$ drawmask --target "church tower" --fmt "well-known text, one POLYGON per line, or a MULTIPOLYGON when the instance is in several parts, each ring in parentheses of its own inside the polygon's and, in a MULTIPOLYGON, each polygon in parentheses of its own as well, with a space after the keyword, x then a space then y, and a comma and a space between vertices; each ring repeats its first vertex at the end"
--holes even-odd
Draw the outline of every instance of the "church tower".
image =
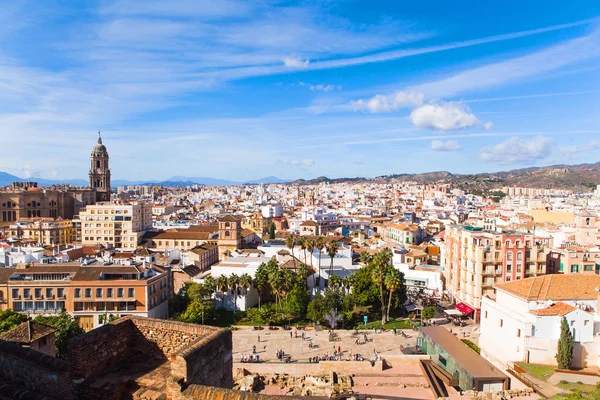
POLYGON ((94 147, 90 157, 91 163, 89 174, 89 185, 91 188, 96 190, 96 201, 101 202, 110 201, 111 193, 111 188, 109 164, 109 156, 106 148, 102 143, 100 132, 98 132, 98 142, 94 147))

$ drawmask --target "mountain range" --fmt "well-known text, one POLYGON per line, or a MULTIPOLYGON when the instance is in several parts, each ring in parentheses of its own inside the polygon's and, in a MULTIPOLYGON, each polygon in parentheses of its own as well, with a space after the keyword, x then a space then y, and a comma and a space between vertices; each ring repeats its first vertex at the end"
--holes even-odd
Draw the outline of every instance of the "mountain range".
MULTIPOLYGON (((196 177, 174 176, 164 181, 154 180, 139 181, 119 180, 114 180, 111 182, 113 187, 135 185, 149 185, 172 186, 188 186, 196 184, 208 186, 227 186, 247 184, 257 184, 286 183, 288 181, 272 176, 266 177, 259 179, 247 181, 238 181, 240 182, 208 177, 196 177)), ((75 186, 87 186, 89 181, 82 179, 77 179, 55 180, 39 178, 21 178, 5 172, 0 171, 0 187, 9 185, 13 182, 21 182, 30 181, 37 182, 38 185, 46 187, 58 184, 67 184, 75 186)))
MULTIPOLYGON (((329 178, 323 176, 308 180, 300 179, 292 182, 272 176, 250 181, 233 181, 215 178, 203 177, 174 176, 164 181, 151 180, 143 181, 113 180, 112 186, 142 185, 185 186, 196 184, 210 186, 226 186, 246 184, 274 183, 317 184, 323 182, 335 183, 340 182, 414 182, 426 184, 441 183, 450 184, 468 191, 494 190, 506 186, 515 186, 554 189, 567 189, 583 192, 590 191, 600 184, 600 162, 592 164, 564 165, 557 165, 542 167, 534 167, 489 173, 465 174, 455 174, 445 171, 441 171, 413 174, 396 174, 380 176, 373 178, 356 177, 352 178, 329 178)), ((34 181, 43 186, 50 186, 54 184, 70 184, 76 186, 85 186, 89 183, 84 179, 54 180, 35 178, 20 178, 5 172, 0 172, 0 186, 7 186, 13 182, 34 181)))

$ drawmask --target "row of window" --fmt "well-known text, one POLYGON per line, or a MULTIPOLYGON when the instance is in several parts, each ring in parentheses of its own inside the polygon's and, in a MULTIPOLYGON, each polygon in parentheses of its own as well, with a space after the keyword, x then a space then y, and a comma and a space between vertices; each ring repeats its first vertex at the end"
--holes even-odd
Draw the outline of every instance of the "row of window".
POLYGON ((19 301, 13 303, 13 310, 19 312, 29 311, 33 312, 37 311, 38 312, 48 311, 51 312, 59 312, 65 310, 65 301, 27 301, 23 302, 19 301))
MULTIPOLYGON (((82 298, 82 293, 84 298, 92 298, 92 288, 86 288, 82 290, 81 288, 74 288, 74 298, 82 298)), ((95 298, 104 298, 104 288, 95 288, 95 298)), ((125 288, 116 288, 116 297, 119 298, 125 298, 125 288)), ((106 292, 106 298, 114 298, 115 290, 112 288, 107 288, 105 294, 106 292)), ((135 288, 127 288, 127 298, 135 298, 135 288)))
MULTIPOLYGON (((49 299, 54 298, 55 288, 46 288, 45 291, 41 288, 34 288, 33 294, 37 300, 46 297, 44 298, 49 299)), ((23 299, 30 299, 32 296, 32 292, 30 288, 23 288, 23 299)), ((12 299, 20 299, 20 293, 21 289, 17 288, 12 288, 12 299)), ((65 296, 64 288, 56 288, 56 296, 59 298, 64 298, 65 296)))

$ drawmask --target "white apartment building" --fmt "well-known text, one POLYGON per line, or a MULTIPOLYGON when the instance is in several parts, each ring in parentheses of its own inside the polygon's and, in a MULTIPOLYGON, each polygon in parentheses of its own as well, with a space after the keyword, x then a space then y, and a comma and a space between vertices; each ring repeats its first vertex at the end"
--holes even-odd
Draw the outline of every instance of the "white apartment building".
POLYGON ((272 204, 261 207, 261 212, 263 217, 266 218, 270 218, 279 217, 283 216, 283 212, 282 207, 280 204, 272 204))
POLYGON ((495 298, 484 297, 482 301, 481 316, 481 333, 479 341, 482 356, 499 366, 506 366, 513 362, 525 362, 552 365, 556 365, 556 355, 562 317, 567 319, 575 340, 573 367, 595 366, 600 368, 600 312, 598 303, 600 299, 600 275, 591 275, 573 274, 569 275, 547 275, 497 284, 495 298))
POLYGON ((132 203, 128 204, 114 203, 98 203, 94 205, 88 205, 85 209, 80 212, 79 216, 81 227, 81 241, 83 245, 95 246, 99 244, 118 248, 135 249, 146 231, 152 229, 152 205, 147 203, 132 203))

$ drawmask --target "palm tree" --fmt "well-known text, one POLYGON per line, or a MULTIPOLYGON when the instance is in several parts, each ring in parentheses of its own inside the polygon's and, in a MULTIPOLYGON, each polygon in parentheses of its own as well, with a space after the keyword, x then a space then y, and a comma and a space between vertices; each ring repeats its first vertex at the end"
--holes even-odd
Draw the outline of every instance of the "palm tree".
POLYGON ((331 275, 329 278, 328 285, 331 289, 335 290, 341 287, 342 283, 342 279, 337 275, 331 275))
POLYGON ((229 283, 228 278, 224 275, 220 275, 216 280, 216 287, 221 293, 222 308, 224 308, 224 299, 225 293, 228 289, 229 287, 229 283))
MULTIPOLYGON (((245 301, 247 304, 247 297, 248 289, 251 287, 252 283, 252 278, 249 274, 245 273, 240 276, 239 277, 238 283, 239 287, 243 288, 245 297, 245 301)), ((246 305, 244 308, 247 309, 246 305)))
POLYGON ((210 275, 205 278, 204 283, 205 287, 208 292, 210 292, 212 298, 212 296, 213 295, 216 289, 216 280, 210 275))
POLYGON ((315 248, 318 249, 319 253, 318 266, 319 280, 321 280, 321 260, 322 250, 324 249, 325 245, 323 236, 318 236, 315 240, 315 248))
POLYGON ((239 279, 240 277, 232 273, 228 279, 230 288, 232 289, 234 297, 234 311, 236 311, 237 307, 237 299, 238 295, 237 293, 237 289, 239 285, 239 279))
POLYGON ((392 295, 402 287, 403 283, 403 277, 401 272, 392 266, 389 266, 385 274, 384 279, 385 288, 389 291, 389 295, 387 309, 387 318, 389 321, 390 315, 390 308, 392 299, 392 295))
POLYGON ((392 254, 390 248, 384 248, 375 255, 372 262, 374 263, 375 267, 373 271, 373 279, 375 283, 379 286, 380 290, 381 305, 382 319, 382 324, 385 324, 387 322, 386 313, 386 309, 384 293, 384 275, 390 265, 392 254))
POLYGON ((269 268, 268 264, 261 263, 256 272, 253 284, 256 289, 257 289, 259 297, 258 299, 259 305, 259 310, 261 307, 261 297, 264 290, 269 284, 269 268))
POLYGON ((349 275, 342 279, 343 286, 345 289, 346 293, 350 293, 351 290, 354 285, 355 279, 356 278, 352 275, 349 275))
POLYGON ((332 240, 327 243, 326 250, 331 260, 330 265, 329 274, 330 278, 332 273, 333 267, 333 261, 338 252, 338 243, 336 240, 332 240))
POLYGON ((305 236, 300 236, 299 239, 300 250, 304 252, 304 261, 306 264, 306 259, 307 241, 307 237, 305 236))
POLYGON ((291 250, 292 255, 294 262, 294 268, 296 271, 296 260, 294 254, 294 249, 296 241, 293 235, 291 234, 286 237, 286 247, 291 250))
POLYGON ((315 240, 311 238, 308 238, 306 244, 306 248, 310 254, 310 272, 313 276, 313 286, 315 286, 315 280, 313 263, 313 259, 312 255, 315 247, 315 240))

